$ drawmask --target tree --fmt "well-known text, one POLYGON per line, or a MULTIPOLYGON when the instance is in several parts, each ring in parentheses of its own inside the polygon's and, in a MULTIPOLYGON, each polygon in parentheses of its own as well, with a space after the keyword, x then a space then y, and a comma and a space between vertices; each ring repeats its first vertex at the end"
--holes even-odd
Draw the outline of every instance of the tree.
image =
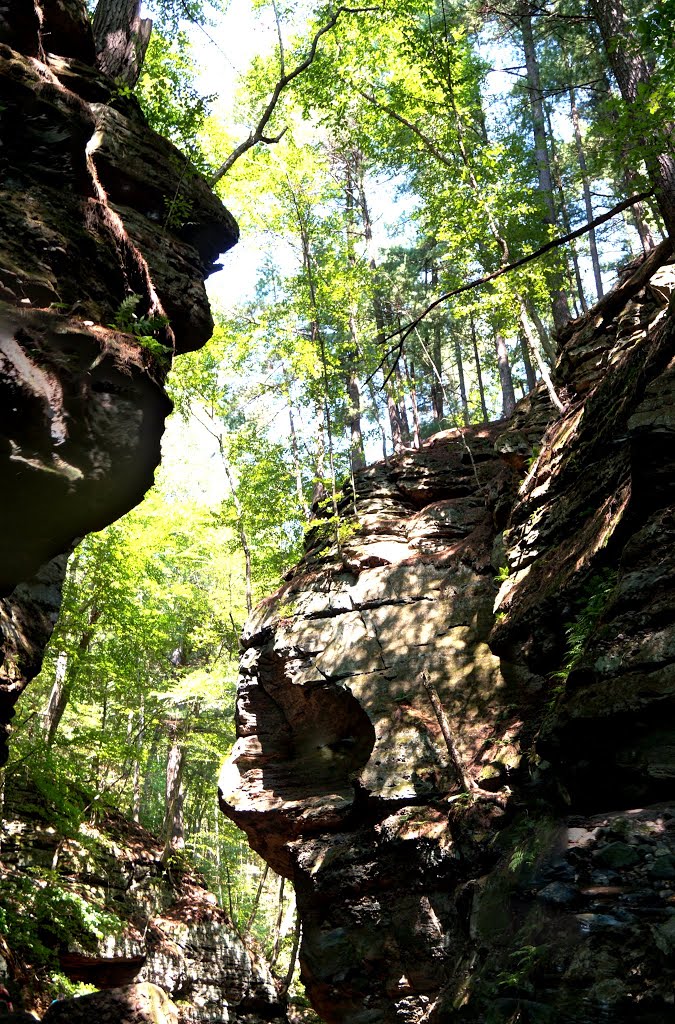
POLYGON ((125 85, 134 87, 139 77, 152 31, 152 20, 140 16, 142 0, 99 0, 95 12, 92 23, 95 44, 97 65, 101 71, 125 85))
POLYGON ((590 0, 591 9, 600 29, 608 61, 615 76, 624 101, 630 105, 638 126, 636 134, 640 143, 640 150, 656 193, 658 204, 669 234, 675 237, 675 158, 673 154, 675 131, 671 116, 655 115, 650 111, 653 73, 642 51, 640 43, 630 23, 621 0, 590 0))

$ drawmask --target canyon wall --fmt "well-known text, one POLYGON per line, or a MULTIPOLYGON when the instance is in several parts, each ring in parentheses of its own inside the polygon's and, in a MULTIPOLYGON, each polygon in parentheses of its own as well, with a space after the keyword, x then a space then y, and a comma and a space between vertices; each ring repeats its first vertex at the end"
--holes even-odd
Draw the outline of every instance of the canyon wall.
POLYGON ((275 870, 294 879, 303 924, 302 973, 314 1006, 328 1024, 417 1024, 421 1022, 659 1022, 672 1020, 675 935, 675 649, 673 583, 674 324, 671 299, 675 278, 668 242, 628 269, 610 294, 562 334, 555 381, 567 408, 558 416, 541 387, 521 401, 511 421, 436 434, 420 448, 361 472, 343 490, 340 533, 327 521, 309 533, 306 556, 275 595, 256 609, 245 629, 237 712, 238 740, 221 778, 221 804, 275 870))
POLYGON ((134 97, 94 68, 94 46, 84 0, 4 0, 0 7, 0 482, 3 496, 0 523, 0 764, 6 760, 7 726, 19 694, 40 668, 42 653, 56 619, 67 555, 77 538, 106 526, 138 503, 150 485, 160 456, 160 441, 170 404, 162 385, 173 354, 199 348, 212 333, 212 321, 203 283, 219 257, 237 241, 237 224, 203 180, 188 169, 184 155, 149 128, 134 97), (159 325, 153 347, 135 337, 124 317, 125 301, 135 295, 134 313, 159 325))

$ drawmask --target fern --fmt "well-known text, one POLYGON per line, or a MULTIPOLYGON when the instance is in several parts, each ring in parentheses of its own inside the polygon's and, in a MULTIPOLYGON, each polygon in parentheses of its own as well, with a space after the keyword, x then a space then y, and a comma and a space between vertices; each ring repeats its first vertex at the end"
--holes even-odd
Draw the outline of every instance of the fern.
MULTIPOLYGON (((154 334, 168 326, 169 320, 165 315, 155 314, 150 316, 138 317, 136 311, 141 300, 141 296, 137 294, 131 294, 122 301, 114 316, 110 326, 123 332, 132 334, 140 340, 146 340, 154 334)), ((171 351, 165 346, 160 346, 167 351, 171 351)))

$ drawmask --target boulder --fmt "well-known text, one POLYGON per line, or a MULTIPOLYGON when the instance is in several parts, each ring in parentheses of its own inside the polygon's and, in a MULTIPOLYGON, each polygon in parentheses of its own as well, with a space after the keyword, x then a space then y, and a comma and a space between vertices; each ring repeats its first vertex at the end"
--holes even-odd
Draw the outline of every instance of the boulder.
POLYGON ((146 1024, 178 1024, 178 1009, 161 988, 149 983, 136 984, 57 1001, 51 1004, 43 1018, 43 1024, 94 1024, 146 1024))

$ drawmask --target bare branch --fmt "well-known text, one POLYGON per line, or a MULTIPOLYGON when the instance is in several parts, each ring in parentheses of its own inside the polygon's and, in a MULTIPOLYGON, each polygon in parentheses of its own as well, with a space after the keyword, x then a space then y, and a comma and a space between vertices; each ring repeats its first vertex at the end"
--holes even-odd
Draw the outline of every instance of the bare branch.
POLYGON ((411 131, 418 137, 433 156, 450 169, 454 169, 454 165, 450 159, 440 151, 434 142, 413 123, 408 120, 400 114, 393 108, 376 99, 373 95, 356 87, 357 92, 372 105, 391 116, 395 120, 411 131))
POLYGON ((649 197, 654 192, 648 191, 633 196, 616 205, 612 209, 579 228, 567 234, 551 240, 533 252, 512 262, 485 276, 473 280, 441 295, 434 300, 416 317, 408 323, 380 339, 378 343, 384 344, 394 338, 398 339, 397 343, 387 350, 378 366, 368 379, 370 381, 390 356, 396 353, 396 359, 400 358, 406 339, 431 312, 449 299, 492 281, 535 260, 551 250, 569 242, 612 218, 624 210, 649 197))
MULTIPOLYGON (((298 77, 310 67, 316 56, 319 42, 323 36, 334 28, 342 14, 354 14, 378 11, 373 7, 354 7, 340 6, 323 26, 318 29, 313 38, 306 56, 290 71, 284 72, 283 49, 281 53, 280 74, 267 104, 255 128, 249 134, 247 138, 234 149, 213 176, 210 182, 212 187, 228 172, 239 157, 262 141, 268 141, 265 136, 265 129, 270 120, 285 89, 298 77)), ((272 141, 279 141, 280 136, 272 141)))

